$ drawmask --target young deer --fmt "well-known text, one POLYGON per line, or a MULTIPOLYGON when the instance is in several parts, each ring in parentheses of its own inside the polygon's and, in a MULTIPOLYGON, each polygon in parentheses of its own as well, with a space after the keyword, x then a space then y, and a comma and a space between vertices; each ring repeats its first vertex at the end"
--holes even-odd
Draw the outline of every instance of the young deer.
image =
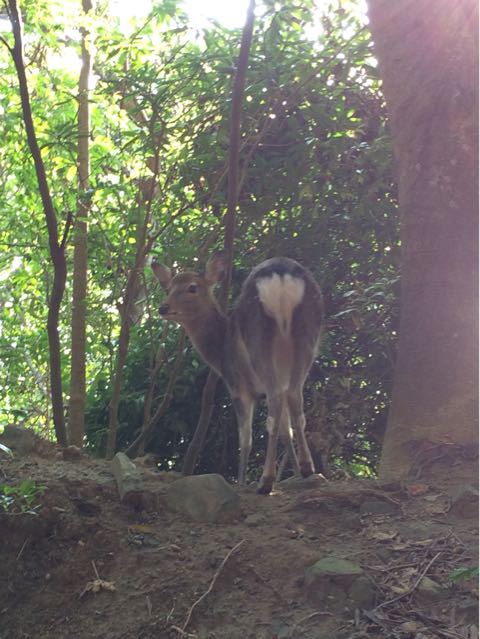
POLYGON ((245 281, 233 311, 228 317, 222 313, 213 294, 213 288, 223 277, 226 267, 224 254, 219 252, 212 255, 207 264, 204 275, 189 271, 173 275, 166 266, 156 263, 152 264, 153 272, 169 295, 158 311, 166 319, 176 321, 184 327, 195 348, 205 360, 223 379, 230 393, 238 422, 240 451, 239 472, 239 484, 245 484, 248 459, 252 442, 252 421, 255 403, 260 396, 266 395, 268 407, 267 429, 269 434, 266 460, 258 492, 267 494, 271 491, 275 476, 277 443, 280 436, 294 465, 295 472, 307 477, 315 471, 304 431, 303 386, 317 350, 323 319, 323 305, 321 291, 310 273, 296 261, 285 257, 268 259, 253 269, 245 281), (293 446, 291 424, 295 430, 298 453, 298 460, 293 446))

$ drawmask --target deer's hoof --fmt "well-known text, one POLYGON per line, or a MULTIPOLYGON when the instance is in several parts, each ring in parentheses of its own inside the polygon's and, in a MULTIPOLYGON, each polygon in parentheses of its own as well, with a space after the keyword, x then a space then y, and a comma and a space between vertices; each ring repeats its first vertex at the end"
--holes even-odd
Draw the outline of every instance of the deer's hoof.
POLYGON ((269 494, 272 490, 274 479, 273 477, 269 477, 263 476, 260 481, 257 489, 257 493, 260 494, 269 494))

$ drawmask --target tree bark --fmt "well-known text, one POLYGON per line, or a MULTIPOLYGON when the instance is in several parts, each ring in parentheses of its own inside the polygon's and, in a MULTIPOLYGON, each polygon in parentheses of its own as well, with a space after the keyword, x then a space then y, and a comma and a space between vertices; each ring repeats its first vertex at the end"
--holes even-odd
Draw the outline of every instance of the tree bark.
POLYGON ((47 226, 50 254, 54 272, 53 284, 49 304, 47 322, 47 331, 49 344, 50 376, 52 409, 55 432, 58 443, 64 447, 67 443, 67 438, 65 425, 61 371, 61 355, 58 325, 60 308, 65 288, 67 270, 65 256, 65 244, 71 219, 67 219, 63 240, 59 242, 57 219, 50 192, 42 157, 36 136, 31 107, 23 55, 23 30, 21 17, 16 0, 8 0, 7 10, 11 21, 14 38, 14 46, 10 50, 16 69, 18 78, 23 117, 29 146, 34 162, 39 189, 47 226))
POLYGON ((380 465, 380 476, 389 479, 406 477, 422 463, 422 451, 455 446, 457 456, 477 439, 478 355, 478 126, 478 75, 477 0, 369 0, 371 26, 390 118, 397 166, 401 218, 402 274, 400 333, 391 407, 380 465))
MULTIPOLYGON (((89 150, 90 128, 89 85, 91 70, 93 62, 92 39, 88 30, 82 28, 82 64, 79 81, 78 116, 78 180, 79 192, 73 242, 74 246, 73 269, 73 287, 71 333, 71 348, 72 354, 71 363, 70 396, 68 420, 68 429, 69 443, 79 447, 83 446, 85 427, 85 400, 86 388, 85 384, 87 281, 88 258, 87 231, 88 216, 90 207, 89 184, 90 165, 89 150)), ((85 17, 93 10, 92 0, 82 0, 82 6, 85 17)))
MULTIPOLYGON (((241 42, 232 94, 232 103, 229 150, 227 211, 225 217, 224 247, 227 263, 227 272, 223 281, 219 297, 220 306, 226 313, 228 305, 228 298, 232 272, 233 256, 233 246, 235 234, 235 212, 238 200, 238 193, 239 155, 241 131, 241 119, 246 75, 253 31, 255 0, 250 0, 245 24, 243 29, 241 42)), ((183 475, 191 475, 194 471, 196 462, 204 444, 214 406, 215 391, 219 376, 211 369, 202 394, 201 412, 193 438, 189 445, 182 469, 183 475)))

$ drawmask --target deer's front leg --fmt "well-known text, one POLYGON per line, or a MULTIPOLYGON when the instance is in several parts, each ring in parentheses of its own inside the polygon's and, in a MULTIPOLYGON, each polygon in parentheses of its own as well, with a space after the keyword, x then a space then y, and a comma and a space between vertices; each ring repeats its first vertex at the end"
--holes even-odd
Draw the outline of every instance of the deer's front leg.
POLYGON ((254 400, 247 395, 243 395, 232 398, 234 408, 236 415, 238 428, 240 453, 238 475, 238 483, 243 486, 246 482, 246 477, 248 460, 252 445, 252 424, 254 408, 254 400))

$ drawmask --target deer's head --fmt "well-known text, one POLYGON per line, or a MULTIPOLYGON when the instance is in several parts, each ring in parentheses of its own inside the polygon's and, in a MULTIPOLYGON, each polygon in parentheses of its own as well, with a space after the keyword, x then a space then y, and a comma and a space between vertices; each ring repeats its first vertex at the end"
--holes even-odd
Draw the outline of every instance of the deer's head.
POLYGON ((221 252, 216 252, 208 260, 204 274, 192 271, 184 271, 174 275, 170 269, 164 265, 156 262, 152 263, 152 268, 163 289, 168 293, 167 297, 159 309, 160 315, 166 319, 175 321, 183 325, 187 326, 211 314, 213 310, 219 310, 213 292, 213 288, 223 278, 226 267, 225 253, 221 252))

